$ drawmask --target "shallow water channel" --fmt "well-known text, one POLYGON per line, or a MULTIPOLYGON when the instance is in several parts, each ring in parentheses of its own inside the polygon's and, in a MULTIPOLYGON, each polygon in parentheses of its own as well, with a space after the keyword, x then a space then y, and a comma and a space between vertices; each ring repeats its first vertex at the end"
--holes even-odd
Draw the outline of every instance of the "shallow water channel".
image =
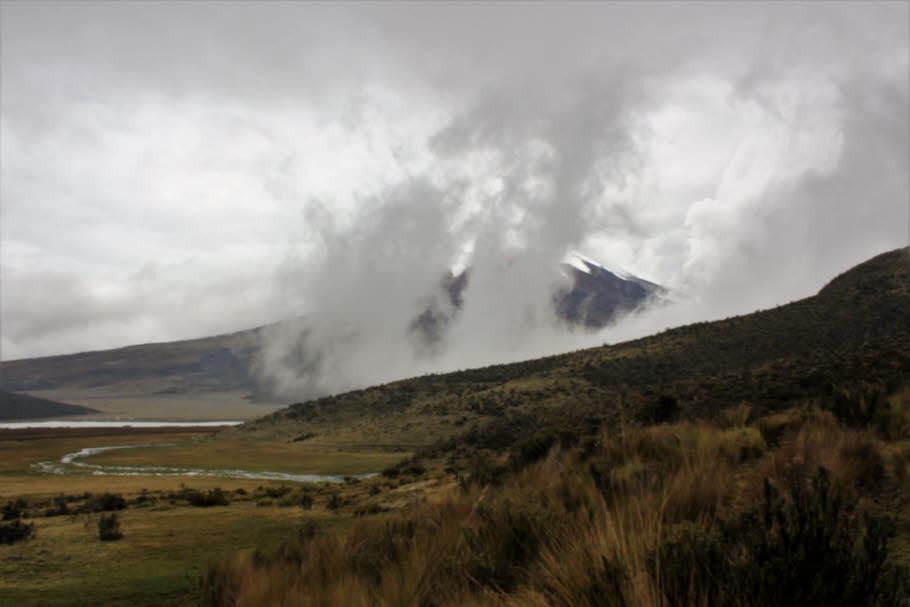
MULTIPOLYGON (((341 482, 346 477, 338 475, 296 474, 267 471, 251 471, 239 469, 210 469, 155 466, 123 466, 91 464, 80 460, 91 456, 110 451, 134 448, 161 447, 175 446, 174 442, 153 444, 124 445, 100 447, 88 447, 65 455, 55 462, 39 462, 32 465, 36 470, 49 474, 81 474, 123 476, 169 476, 214 477, 297 482, 341 482)), ((354 478, 368 478, 376 475, 376 473, 349 475, 354 478)))
POLYGON ((181 422, 101 420, 68 420, 64 421, 56 420, 35 420, 37 421, 13 422, 0 422, 0 429, 31 429, 54 428, 73 428, 77 429, 94 428, 145 428, 168 427, 213 427, 238 425, 244 423, 240 421, 185 421, 181 422))

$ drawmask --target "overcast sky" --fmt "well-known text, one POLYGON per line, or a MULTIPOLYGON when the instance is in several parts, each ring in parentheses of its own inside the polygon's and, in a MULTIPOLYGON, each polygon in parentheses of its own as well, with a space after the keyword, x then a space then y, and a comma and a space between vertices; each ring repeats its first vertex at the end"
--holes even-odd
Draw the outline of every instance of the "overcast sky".
MULTIPOLYGON (((543 297, 554 281, 548 267, 573 250, 669 287, 681 301, 676 308, 593 338, 602 343, 674 324, 741 313, 810 295, 841 270, 908 241, 908 3, 486 3, 68 2, 2 2, 0 188, 3 360, 225 333, 304 313, 321 320, 327 343, 369 317, 365 352, 382 358, 386 342, 401 332, 444 269, 469 265, 478 269, 473 299, 456 331, 459 355, 429 369, 466 365, 586 345, 590 340, 539 334, 533 344, 518 338, 527 328, 514 320, 514 304, 498 305, 503 293, 543 297), (495 272, 505 264, 514 269, 509 280, 495 272)), ((364 381, 408 374, 410 361, 403 359, 364 381)), ((538 312, 522 311, 522 324, 538 312)))

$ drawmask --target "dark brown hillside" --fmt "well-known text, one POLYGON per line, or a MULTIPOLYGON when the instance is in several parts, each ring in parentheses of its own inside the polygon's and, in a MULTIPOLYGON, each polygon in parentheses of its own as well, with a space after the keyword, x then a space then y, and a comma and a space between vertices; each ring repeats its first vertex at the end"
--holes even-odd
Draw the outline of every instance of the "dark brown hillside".
POLYGON ((745 401, 761 410, 776 410, 809 400, 831 399, 841 392, 860 389, 887 392, 910 378, 910 273, 906 248, 882 254, 837 277, 816 295, 781 307, 714 322, 693 324, 634 341, 530 361, 447 374, 425 376, 299 404, 247 425, 242 431, 291 436, 312 435, 310 440, 340 443, 404 444, 410 447, 435 444, 446 439, 503 449, 518 439, 551 426, 574 434, 622 416, 647 421, 708 414, 720 408, 745 401))
POLYGON ((906 249, 885 253, 837 277, 813 297, 770 310, 715 322, 695 324, 610 348, 580 353, 581 375, 596 385, 631 388, 656 385, 676 388, 682 398, 696 402, 743 398, 771 405, 776 401, 815 396, 840 378, 860 371, 865 381, 898 382, 905 379, 908 366, 907 344, 910 340, 910 274, 906 249), (795 386, 781 386, 793 378, 795 386))
POLYGON ((98 411, 87 407, 67 404, 21 394, 0 390, 0 420, 18 420, 90 414, 98 411))
POLYGON ((110 350, 0 362, 0 387, 9 390, 50 390, 64 388, 88 388, 102 386, 147 393, 245 389, 252 389, 253 383, 250 374, 250 362, 258 344, 258 330, 251 330, 236 333, 194 340, 138 345, 110 350))

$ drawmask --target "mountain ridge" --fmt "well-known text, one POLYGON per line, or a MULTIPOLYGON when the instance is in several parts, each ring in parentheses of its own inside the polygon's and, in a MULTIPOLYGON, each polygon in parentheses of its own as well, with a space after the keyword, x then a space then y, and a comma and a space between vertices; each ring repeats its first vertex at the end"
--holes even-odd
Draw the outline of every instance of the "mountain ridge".
MULTIPOLYGON (((125 393, 158 395, 232 391, 246 391, 253 400, 274 401, 269 391, 257 378, 256 367, 264 333, 275 324, 261 327, 186 340, 137 344, 116 348, 0 362, 0 388, 15 391, 34 391, 102 388, 125 393)), ((660 286, 642 286, 635 277, 625 279, 592 262, 593 276, 567 265, 574 272, 572 288, 559 291, 554 296, 554 308, 565 320, 591 328, 601 327, 615 319, 618 315, 646 304, 651 296, 663 292, 660 286)), ((431 355, 442 346, 444 331, 460 310, 471 274, 467 270, 440 281, 440 296, 429 303, 425 311, 414 319, 409 330, 410 335, 420 354, 431 355)))
POLYGON ((502 448, 547 426, 582 434, 605 423, 709 414, 720 408, 746 402, 757 410, 772 411, 795 403, 834 398, 845 390, 869 390, 871 399, 910 378, 910 267, 907 248, 886 252, 854 267, 829 281, 816 295, 774 308, 711 322, 696 323, 627 342, 515 363, 414 378, 296 404, 244 425, 235 431, 279 437, 307 436, 314 444, 358 446, 369 444, 400 445, 422 450, 463 443, 502 448))

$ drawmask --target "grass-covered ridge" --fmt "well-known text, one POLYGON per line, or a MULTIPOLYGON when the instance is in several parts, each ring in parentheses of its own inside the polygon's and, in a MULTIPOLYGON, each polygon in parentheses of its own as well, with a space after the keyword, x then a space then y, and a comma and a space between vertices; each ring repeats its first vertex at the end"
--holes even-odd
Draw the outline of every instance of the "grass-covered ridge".
POLYGON ((815 296, 773 309, 711 323, 698 323, 630 342, 515 364, 411 379, 292 406, 234 432, 347 448, 368 444, 415 448, 415 456, 385 470, 384 477, 405 483, 433 478, 438 488, 413 506, 369 517, 342 534, 304 533, 270 553, 240 553, 208 568, 202 582, 203 599, 212 606, 280 605, 497 605, 531 606, 642 605, 895 605, 910 597, 910 523, 906 499, 910 478, 910 267, 907 248, 883 254, 835 278, 815 296))
POLYGON ((778 410, 811 399, 832 399, 839 393, 874 383, 889 391, 905 379, 910 363, 910 264, 907 248, 883 254, 837 277, 815 296, 773 309, 715 322, 689 325, 638 340, 529 361, 446 374, 424 376, 298 404, 244 426, 238 431, 291 438, 302 436, 317 444, 430 447, 450 439, 461 443, 475 439, 496 446, 542 426, 557 422, 573 432, 597 429, 604 422, 616 423, 620 417, 646 422, 678 416, 697 416, 744 401, 763 411, 778 410))

